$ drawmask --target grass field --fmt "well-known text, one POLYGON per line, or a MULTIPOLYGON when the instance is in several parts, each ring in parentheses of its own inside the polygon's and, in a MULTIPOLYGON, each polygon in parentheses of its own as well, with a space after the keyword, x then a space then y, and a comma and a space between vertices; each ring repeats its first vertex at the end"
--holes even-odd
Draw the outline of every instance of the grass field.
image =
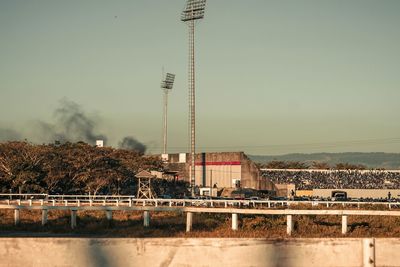
MULTIPOLYGON (((0 210, 0 236, 85 236, 108 237, 240 237, 263 238, 286 238, 286 216, 239 215, 239 231, 231 231, 231 216, 227 214, 194 214, 193 221, 193 230, 186 234, 186 214, 161 212, 157 213, 151 213, 150 227, 144 229, 143 224, 142 212, 113 211, 113 219, 110 223, 106 218, 105 212, 97 211, 78 211, 77 229, 70 230, 70 212, 53 210, 48 212, 48 222, 47 226, 41 226, 41 210, 21 210, 20 217, 21 222, 19 226, 14 226, 14 210, 0 210)), ((348 233, 345 237, 400 237, 400 217, 380 216, 348 216, 348 233)), ((342 237, 341 230, 341 216, 293 216, 294 222, 294 231, 291 237, 342 237)), ((383 207, 373 206, 368 209, 384 209, 383 207)), ((298 206, 292 208, 303 209, 307 207, 298 206)), ((318 209, 327 209, 320 206, 318 209)))

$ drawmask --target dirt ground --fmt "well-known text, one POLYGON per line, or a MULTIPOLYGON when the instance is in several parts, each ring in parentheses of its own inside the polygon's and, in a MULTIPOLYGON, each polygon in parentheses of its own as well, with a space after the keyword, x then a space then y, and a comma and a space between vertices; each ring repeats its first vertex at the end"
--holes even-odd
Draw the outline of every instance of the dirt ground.
MULTIPOLYGON (((138 212, 118 211, 113 211, 113 219, 110 223, 106 218, 105 212, 97 211, 78 211, 77 222, 77 228, 72 230, 70 226, 70 212, 52 210, 48 212, 48 222, 47 226, 41 226, 41 210, 20 210, 20 217, 21 222, 19 226, 14 225, 14 210, 0 210, 0 236, 46 236, 50 237, 54 236, 111 237, 222 237, 263 238, 286 238, 286 217, 275 215, 262 216, 256 215, 239 215, 239 231, 231 231, 231 216, 227 214, 193 214, 193 230, 186 234, 186 214, 161 212, 157 213, 151 213, 150 227, 144 229, 142 213, 138 212)), ((382 216, 348 216, 348 233, 345 237, 400 237, 400 217, 382 216)), ((294 222, 294 230, 291 237, 343 237, 341 233, 341 216, 293 216, 294 222)), ((372 209, 382 209, 377 206, 372 209)))

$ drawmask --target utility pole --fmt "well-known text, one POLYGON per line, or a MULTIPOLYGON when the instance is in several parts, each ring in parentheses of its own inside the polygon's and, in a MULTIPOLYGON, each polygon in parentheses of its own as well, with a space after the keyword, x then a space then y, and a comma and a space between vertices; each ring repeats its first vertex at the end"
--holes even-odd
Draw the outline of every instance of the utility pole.
POLYGON ((213 188, 212 179, 212 168, 210 171, 210 187, 213 188))

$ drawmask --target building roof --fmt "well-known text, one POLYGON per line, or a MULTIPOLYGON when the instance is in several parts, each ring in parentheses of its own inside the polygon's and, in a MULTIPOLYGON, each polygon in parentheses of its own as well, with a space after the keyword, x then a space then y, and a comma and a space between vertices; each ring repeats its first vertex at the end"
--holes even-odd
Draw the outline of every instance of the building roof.
POLYGON ((143 170, 141 171, 135 175, 138 178, 154 178, 154 175, 153 175, 149 172, 145 170, 143 170))

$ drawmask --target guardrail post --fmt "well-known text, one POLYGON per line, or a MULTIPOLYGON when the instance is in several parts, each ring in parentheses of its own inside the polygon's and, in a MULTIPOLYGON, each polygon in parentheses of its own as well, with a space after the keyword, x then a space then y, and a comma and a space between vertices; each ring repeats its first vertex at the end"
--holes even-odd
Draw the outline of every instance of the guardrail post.
POLYGON ((287 215, 287 233, 290 237, 291 236, 293 229, 293 224, 292 215, 287 215))
POLYGON ((103 206, 106 206, 106 200, 103 200, 103 206))
POLYGON ((186 225, 186 232, 190 232, 192 228, 193 218, 193 213, 191 212, 187 212, 186 225))
POLYGON ((148 211, 144 211, 143 217, 144 221, 144 227, 149 227, 150 225, 150 212, 148 211))
POLYGON ((169 207, 172 207, 172 201, 169 201, 169 207))
POLYGON ((348 220, 347 221, 348 217, 347 215, 342 215, 342 233, 343 235, 347 234, 348 220))
POLYGON ((119 200, 117 198, 116 203, 117 208, 119 205, 119 200))
POLYGON ((89 201, 89 205, 92 206, 93 206, 93 200, 91 198, 89 201))
POLYGON ((48 210, 46 209, 42 209, 42 226, 46 225, 48 220, 48 210))
POLYGON ((18 206, 19 205, 21 205, 21 200, 19 198, 17 201, 18 206))
POLYGON ((238 215, 237 213, 233 213, 232 216, 232 229, 233 231, 237 231, 238 229, 238 215))
POLYGON ((28 200, 29 206, 32 206, 32 200, 30 199, 28 200))
POLYGON ((225 201, 224 204, 225 204, 225 208, 227 208, 227 201, 225 201))
POLYGON ((19 225, 20 223, 20 211, 19 209, 15 209, 14 212, 14 217, 15 225, 19 225))
POLYGON ((68 200, 64 200, 64 205, 67 206, 68 206, 68 200))
POLYGON ((129 207, 132 207, 132 201, 133 200, 129 199, 129 207))
POLYGON ((52 206, 55 206, 55 200, 52 200, 52 206))
POLYGON ((109 225, 111 223, 112 219, 112 210, 106 210, 106 217, 108 221, 109 225))
POLYGON ((40 201, 40 205, 43 206, 44 204, 44 200, 42 198, 40 201))
POLYGON ((8 198, 6 201, 7 205, 10 205, 10 200, 8 198))
POLYGON ((363 267, 375 267, 375 239, 373 238, 367 238, 363 239, 363 267))
POLYGON ((72 229, 76 228, 77 224, 76 220, 77 216, 77 210, 71 210, 71 227, 72 229))
POLYGON ((77 200, 77 205, 79 208, 80 204, 80 200, 77 200))
POLYGON ((271 204, 269 200, 268 202, 268 208, 272 207, 271 206, 271 204))

